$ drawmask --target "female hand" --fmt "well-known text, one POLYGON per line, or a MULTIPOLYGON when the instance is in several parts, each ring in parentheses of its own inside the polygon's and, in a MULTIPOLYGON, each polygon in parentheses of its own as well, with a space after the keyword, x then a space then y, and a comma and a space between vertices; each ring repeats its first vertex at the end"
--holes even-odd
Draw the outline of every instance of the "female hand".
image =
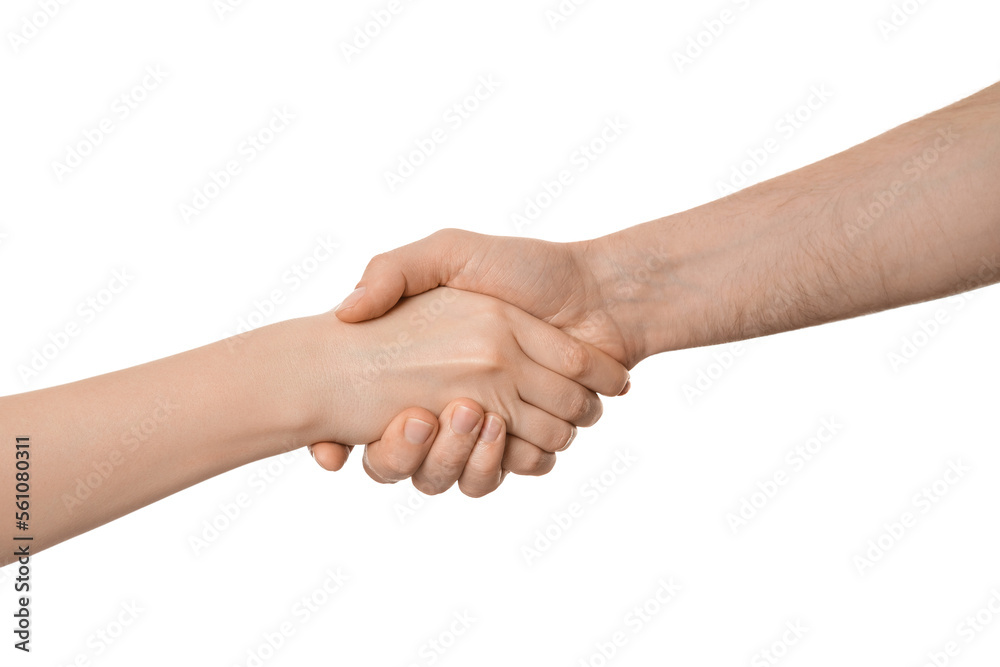
MULTIPOLYGON (((495 411, 509 427, 504 450, 511 470, 549 467, 540 452, 552 453, 567 447, 577 426, 591 425, 600 417, 601 404, 593 390, 612 395, 620 393, 628 379, 627 371, 607 355, 494 298, 443 288, 404 301, 381 319, 349 326, 340 323, 332 313, 318 316, 320 330, 331 329, 326 337, 336 349, 325 351, 339 362, 326 365, 330 374, 317 384, 340 393, 327 398, 330 405, 343 406, 336 424, 324 425, 342 442, 374 441, 396 412, 416 403, 432 413, 442 412, 452 396, 463 395, 495 411), (519 460, 510 458, 520 451, 519 460)), ((488 420, 484 414, 472 428, 478 432, 488 420)), ((328 466, 334 468, 341 464, 335 456, 328 466)), ((425 414, 425 422, 433 426, 434 420, 425 414)), ((449 428, 458 423, 451 415, 449 428)), ((315 442, 329 442, 323 436, 315 442)))

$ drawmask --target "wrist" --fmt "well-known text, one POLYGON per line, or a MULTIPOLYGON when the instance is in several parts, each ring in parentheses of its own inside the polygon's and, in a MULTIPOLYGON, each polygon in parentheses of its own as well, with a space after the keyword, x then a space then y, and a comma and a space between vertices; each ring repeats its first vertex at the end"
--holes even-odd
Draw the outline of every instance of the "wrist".
POLYGON ((764 275, 771 270, 781 252, 781 234, 771 234, 771 225, 728 200, 720 200, 697 208, 632 227, 592 241, 588 253, 605 310, 623 332, 634 362, 662 352, 722 343, 754 336, 757 318, 749 314, 767 303, 754 285, 765 284, 764 275))
POLYGON ((636 251, 632 243, 632 228, 596 239, 570 244, 575 261, 581 266, 581 274, 590 278, 591 283, 584 292, 588 299, 587 309, 596 328, 606 331, 612 331, 617 335, 619 351, 605 349, 628 368, 634 367, 638 362, 654 353, 649 351, 649 319, 659 300, 654 289, 647 284, 647 272, 644 268, 642 253, 636 251))
POLYGON ((287 326, 282 354, 287 380, 292 388, 288 395, 297 405, 287 407, 294 439, 305 445, 323 442, 354 444, 358 429, 355 423, 365 410, 359 399, 363 392, 356 390, 367 349, 359 339, 365 325, 343 323, 331 312, 280 323, 287 326))
MULTIPOLYGON (((233 338, 233 348, 243 358, 236 363, 251 368, 251 376, 259 391, 267 394, 267 407, 262 416, 270 426, 268 430, 276 436, 270 444, 271 450, 265 455, 273 455, 322 441, 337 441, 343 434, 335 428, 342 422, 337 416, 345 402, 338 392, 343 385, 339 376, 345 370, 338 347, 330 339, 329 326, 335 326, 320 315, 279 322, 233 338)), ((337 343, 349 345, 346 339, 337 336, 337 343)))
POLYGON ((710 344, 720 337, 715 312, 723 283, 718 277, 717 260, 696 233, 698 227, 690 212, 635 226, 589 242, 587 252, 604 311, 622 333, 631 366, 645 358, 666 351, 710 344))
POLYGON ((397 390, 411 380, 405 362, 405 352, 414 343, 409 329, 397 330, 399 323, 389 326, 385 317, 365 322, 349 324, 341 322, 332 311, 282 324, 296 324, 300 330, 291 332, 293 340, 287 345, 298 347, 287 364, 293 373, 294 393, 302 409, 291 413, 297 414, 295 432, 305 445, 320 442, 335 442, 345 444, 364 444, 377 439, 398 409, 397 390))

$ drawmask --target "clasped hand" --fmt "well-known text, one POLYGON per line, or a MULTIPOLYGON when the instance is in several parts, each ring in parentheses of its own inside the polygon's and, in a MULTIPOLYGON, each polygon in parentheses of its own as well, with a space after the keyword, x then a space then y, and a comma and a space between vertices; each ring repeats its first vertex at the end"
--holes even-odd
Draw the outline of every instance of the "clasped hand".
POLYGON ((597 394, 618 395, 628 382, 628 371, 607 354, 496 298, 444 287, 405 299, 383 316, 363 323, 345 324, 332 312, 317 317, 318 339, 328 341, 321 358, 340 362, 327 364, 323 381, 314 384, 338 395, 319 396, 320 402, 343 407, 329 424, 319 418, 312 453, 322 467, 332 470, 342 468, 350 449, 332 441, 366 443, 364 467, 376 482, 394 482, 411 477, 416 487, 427 494, 441 493, 457 482, 465 494, 478 497, 496 489, 507 472, 530 475, 545 474, 554 464, 555 453, 569 447, 579 426, 589 426, 597 422, 603 410, 597 394))

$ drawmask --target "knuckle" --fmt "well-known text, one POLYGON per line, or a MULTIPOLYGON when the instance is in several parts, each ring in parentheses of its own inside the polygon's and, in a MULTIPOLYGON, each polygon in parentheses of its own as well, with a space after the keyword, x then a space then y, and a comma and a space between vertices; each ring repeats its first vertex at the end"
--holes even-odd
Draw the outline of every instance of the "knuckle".
MULTIPOLYGON (((456 435, 442 438, 435 442, 433 450, 424 463, 424 472, 439 477, 457 479, 469 460, 472 451, 475 445, 476 431, 465 435, 456 435)), ((483 419, 480 415, 480 424, 483 419)))
POLYGON ((569 403, 567 419, 576 426, 590 426, 596 423, 603 413, 603 406, 601 400, 594 394, 581 387, 568 396, 569 403))
POLYGON ((443 476, 454 476, 463 469, 467 461, 469 453, 467 449, 460 446, 453 446, 444 449, 441 453, 437 466, 443 476))
POLYGON ((522 467, 521 474, 525 475, 540 476, 548 473, 554 466, 555 460, 555 456, 552 452, 545 451, 537 447, 531 447, 524 455, 521 463, 522 467))
POLYGON ((504 370, 508 365, 507 356, 501 346, 493 343, 480 347, 478 354, 478 363, 482 372, 489 373, 494 373, 504 370))
POLYGON ((470 457, 464 468, 463 474, 459 481, 465 480, 468 484, 471 478, 480 480, 498 477, 500 473, 499 468, 500 462, 483 461, 481 457, 470 457))
POLYGON ((410 477, 414 471, 411 465, 397 453, 380 446, 373 445, 365 448, 365 465, 376 475, 386 482, 393 483, 410 477))
POLYGON ((554 468, 556 460, 555 453, 543 452, 533 469, 532 474, 536 476, 541 476, 549 473, 554 468))
POLYGON ((507 313, 507 306, 501 301, 494 299, 480 299, 477 306, 483 325, 492 328, 505 328, 508 326, 507 313))
POLYGON ((583 343, 574 339, 566 340, 563 350, 563 358, 564 370, 569 377, 576 378, 584 377, 590 369, 592 361, 590 354, 583 343))
POLYGON ((384 252, 375 255, 369 260, 368 267, 370 269, 377 269, 382 266, 389 262, 390 258, 390 252, 384 252))
POLYGON ((443 228, 431 234, 431 237, 437 239, 444 241, 456 241, 462 234, 464 231, 456 228, 443 228))
POLYGON ((598 422, 603 415, 603 401, 597 396, 595 395, 591 397, 591 411, 587 422, 580 424, 582 426, 592 426, 598 422))
POLYGON ((378 472, 385 478, 397 481, 410 477, 413 472, 408 464, 398 456, 390 455, 385 457, 381 460, 378 472))

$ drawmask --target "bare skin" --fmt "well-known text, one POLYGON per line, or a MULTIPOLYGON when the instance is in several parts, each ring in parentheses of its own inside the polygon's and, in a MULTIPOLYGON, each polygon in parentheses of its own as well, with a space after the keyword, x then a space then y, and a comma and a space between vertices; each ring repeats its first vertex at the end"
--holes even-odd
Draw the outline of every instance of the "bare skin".
MULTIPOLYGON (((356 289, 340 306, 337 315, 343 322, 359 322, 380 316, 400 298, 444 284, 497 297, 599 348, 630 368, 649 356, 666 351, 748 339, 844 319, 971 290, 1000 281, 1000 83, 836 155, 713 202, 593 240, 564 244, 521 238, 492 237, 449 229, 372 259, 356 289)), ((316 449, 320 461, 344 461, 350 451, 329 442, 316 449)), ((365 452, 369 457, 400 445, 388 433, 365 452)))
MULTIPOLYGON (((423 484, 431 491, 442 491, 464 474, 468 484, 498 485, 505 452, 514 442, 548 454, 568 447, 577 427, 595 423, 602 411, 595 391, 616 395, 628 379, 624 368, 605 354, 496 299, 444 287, 403 302, 387 316, 360 326, 342 324, 332 313, 288 321, 150 363, 69 384, 0 398, 0 426, 6 454, 0 458, 0 493, 12 503, 15 495, 15 438, 29 436, 30 528, 32 554, 232 468, 295 448, 323 442, 367 442, 386 430, 402 442, 438 437, 438 413, 452 429, 475 435, 480 452, 470 469, 466 455, 457 460, 449 450, 421 458, 423 484), (420 406, 393 420, 393 416, 415 403, 420 406), (469 397, 450 402, 455 394, 469 397)), ((5 544, 12 545, 15 531, 13 517, 0 527, 5 544)), ((538 462, 523 458, 506 463, 530 471, 538 462)), ((3 549, 0 565, 12 562, 15 549, 3 549)), ((410 465, 404 449, 394 464, 410 465)), ((394 461, 383 457, 379 462, 390 467, 394 461)))

